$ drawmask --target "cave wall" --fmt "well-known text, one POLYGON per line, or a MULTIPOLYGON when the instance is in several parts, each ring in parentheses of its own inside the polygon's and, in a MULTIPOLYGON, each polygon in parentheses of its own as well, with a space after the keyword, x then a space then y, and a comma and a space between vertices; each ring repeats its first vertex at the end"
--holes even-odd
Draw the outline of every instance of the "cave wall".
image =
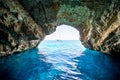
POLYGON ((90 34, 87 35, 89 36, 86 42, 84 43, 88 45, 88 46, 91 45, 91 49, 94 49, 102 52, 107 53, 119 54, 120 50, 120 0, 94 0, 94 2, 91 2, 87 5, 89 9, 94 10, 93 20, 90 24, 92 29, 91 28, 90 34), (94 3, 93 7, 89 5, 92 5, 93 4, 94 3))
POLYGON ((36 47, 40 41, 44 38, 45 34, 40 25, 37 24, 30 15, 24 8, 17 0, 0 0, 0 56, 1 56, 14 53, 14 52, 18 52, 30 49, 36 47))
POLYGON ((11 54, 15 52, 19 52, 30 49, 35 47, 43 40, 45 36, 50 34, 55 31, 57 25, 64 24, 70 25, 76 28, 80 33, 80 39, 85 47, 96 50, 106 53, 113 53, 115 54, 120 52, 120 0, 0 0, 0 56, 11 54))

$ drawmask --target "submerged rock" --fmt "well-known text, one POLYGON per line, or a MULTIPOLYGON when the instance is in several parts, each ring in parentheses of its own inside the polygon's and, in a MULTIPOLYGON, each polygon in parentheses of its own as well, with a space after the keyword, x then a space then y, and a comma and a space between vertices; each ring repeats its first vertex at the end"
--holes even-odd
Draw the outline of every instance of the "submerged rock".
POLYGON ((120 0, 69 0, 20 0, 11 0, 13 1, 7 0, 0 0, 0 56, 2 56, 14 53, 14 52, 18 52, 30 49, 37 46, 44 38, 45 36, 50 34, 55 31, 57 25, 63 24, 67 24, 75 27, 80 33, 80 39, 85 47, 96 50, 98 50, 105 53, 111 53, 115 54, 120 52, 120 4, 120 0))

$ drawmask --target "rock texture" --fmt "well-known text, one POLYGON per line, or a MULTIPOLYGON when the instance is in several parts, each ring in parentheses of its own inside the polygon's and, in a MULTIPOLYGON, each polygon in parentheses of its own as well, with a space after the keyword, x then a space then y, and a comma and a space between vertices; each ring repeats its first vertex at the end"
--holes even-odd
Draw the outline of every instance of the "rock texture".
POLYGON ((4 0, 0 1, 0 56, 1 56, 14 53, 15 52, 17 52, 29 49, 34 47, 37 46, 38 43, 44 38, 45 34, 40 26, 41 25, 39 25, 33 20, 34 19, 30 17, 29 13, 25 10, 24 9, 19 2, 15 0, 16 1, 8 0, 4 0))
MULTIPOLYGON (((100 1, 100 0, 97 1, 93 0, 95 1, 91 3, 92 2, 88 3, 91 4, 95 3, 94 4, 93 6, 97 6, 93 8, 94 12, 95 12, 93 17, 93 21, 90 24, 90 29, 91 27, 90 33, 83 37, 84 38, 88 36, 88 38, 87 39, 83 39, 83 41, 87 41, 84 43, 91 47, 91 49, 93 49, 101 51, 105 53, 111 53, 116 54, 120 52, 120 1, 118 0, 104 0, 100 1), (95 8, 97 9, 94 9, 95 8)), ((88 8, 92 10, 92 7, 88 5, 88 8)), ((85 33, 84 31, 83 33, 85 33)))
POLYGON ((18 52, 30 49, 37 46, 44 38, 45 36, 50 34, 55 31, 57 25, 64 24, 72 25, 73 26, 79 31, 80 31, 80 39, 85 47, 96 50, 106 53, 116 54, 120 52, 120 0, 0 0, 0 56, 2 56, 14 53, 14 52, 18 52))

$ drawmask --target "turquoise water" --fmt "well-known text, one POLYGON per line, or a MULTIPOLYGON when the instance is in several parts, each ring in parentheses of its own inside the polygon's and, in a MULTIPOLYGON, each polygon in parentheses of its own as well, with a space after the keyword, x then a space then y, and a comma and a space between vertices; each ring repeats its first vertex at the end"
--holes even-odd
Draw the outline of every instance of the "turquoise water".
POLYGON ((98 52, 87 49, 84 48, 79 41, 43 41, 38 47, 28 51, 22 52, 22 54, 18 54, 12 55, 5 57, 1 57, 0 60, 0 80, 119 80, 120 78, 120 71, 118 66, 112 58, 108 55, 98 52))

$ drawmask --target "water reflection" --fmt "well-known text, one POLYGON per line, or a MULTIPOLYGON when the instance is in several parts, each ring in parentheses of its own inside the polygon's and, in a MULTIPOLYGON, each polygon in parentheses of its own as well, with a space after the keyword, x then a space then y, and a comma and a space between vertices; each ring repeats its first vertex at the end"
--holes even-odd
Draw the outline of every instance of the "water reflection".
MULTIPOLYGON (((81 47, 78 45, 76 45, 76 47, 72 45, 67 48, 66 45, 62 44, 54 44, 51 42, 47 42, 47 46, 43 46, 41 43, 42 47, 40 48, 35 48, 31 50, 23 52, 22 54, 17 54, 5 57, 1 57, 0 60, 0 80, 119 80, 120 78, 120 71, 118 65, 119 65, 118 63, 116 64, 112 58, 108 55, 104 54, 94 51, 87 49, 82 53, 81 54, 81 50, 77 47, 81 47), (47 47, 48 45, 52 47, 47 47), (62 45, 62 47, 59 46, 62 45)), ((78 44, 78 43, 79 42, 75 43, 78 44)))
POLYGON ((38 56, 37 52, 38 54, 38 49, 36 48, 31 50, 21 53, 23 54, 17 54, 5 57, 0 58, 0 80, 30 80, 28 79, 33 80, 40 79, 39 77, 40 73, 46 72, 50 69, 51 65, 47 63, 42 60, 44 58, 45 60, 45 57, 44 56, 40 54, 38 56))

